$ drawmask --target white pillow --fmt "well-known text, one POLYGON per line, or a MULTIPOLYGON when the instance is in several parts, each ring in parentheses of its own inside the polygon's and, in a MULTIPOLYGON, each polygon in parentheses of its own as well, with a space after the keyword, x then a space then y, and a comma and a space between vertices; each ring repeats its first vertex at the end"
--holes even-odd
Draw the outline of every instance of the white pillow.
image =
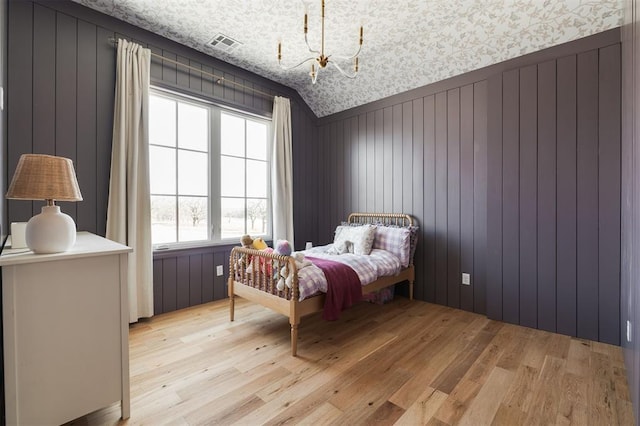
POLYGON ((372 247, 375 236, 376 227, 372 225, 366 225, 354 227, 352 226, 338 226, 336 229, 334 239, 334 247, 338 250, 338 254, 344 253, 346 249, 350 253, 361 255, 369 255, 372 247))

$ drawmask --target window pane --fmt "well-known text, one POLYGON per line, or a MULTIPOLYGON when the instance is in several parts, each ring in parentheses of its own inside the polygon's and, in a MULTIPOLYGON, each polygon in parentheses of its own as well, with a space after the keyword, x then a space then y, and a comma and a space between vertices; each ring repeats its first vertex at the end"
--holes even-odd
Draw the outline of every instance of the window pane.
POLYGON ((181 197, 179 199, 179 207, 180 221, 178 229, 179 242, 206 240, 208 239, 208 210, 206 197, 181 197))
POLYGON ((247 202, 247 232, 251 235, 262 235, 266 234, 266 226, 267 214, 266 207, 267 205, 266 200, 248 199, 247 202))
POLYGON ((221 156, 221 196, 244 197, 245 193, 245 160, 240 158, 221 156))
POLYGON ((175 160, 176 151, 174 148, 170 148, 151 146, 149 148, 150 174, 150 191, 154 194, 176 194, 176 158, 175 160))
POLYGON ((154 96, 150 96, 149 115, 149 143, 153 144, 176 147, 176 102, 165 98, 154 96))
POLYGON ((267 186, 268 182, 267 169, 267 162, 261 161, 247 160, 247 197, 266 198, 267 194, 267 186))
POLYGON ((245 156, 245 141, 244 124, 245 120, 235 116, 222 113, 221 116, 221 154, 226 155, 241 156, 245 156))
POLYGON ((178 165, 179 169, 178 192, 181 195, 195 195, 208 196, 208 154, 190 151, 178 150, 178 165))
POLYGON ((221 238, 238 238, 245 234, 245 214, 244 207, 245 199, 227 198, 221 198, 221 238))
POLYGON ((152 232, 152 243, 155 244, 176 242, 176 197, 158 196, 151 196, 151 210, 152 232))
POLYGON ((204 108, 188 104, 180 103, 178 107, 178 147, 183 148, 192 149, 206 152, 208 149, 208 111, 204 108))
POLYGON ((267 128, 266 124, 249 120, 247 120, 247 157, 263 160, 267 160, 267 128))

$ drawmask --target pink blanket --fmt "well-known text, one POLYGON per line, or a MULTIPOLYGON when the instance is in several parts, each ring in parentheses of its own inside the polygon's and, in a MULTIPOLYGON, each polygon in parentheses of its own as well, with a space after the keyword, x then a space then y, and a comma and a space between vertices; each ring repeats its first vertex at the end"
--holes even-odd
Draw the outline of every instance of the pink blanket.
POLYGON ((315 258, 307 256, 306 258, 323 271, 327 281, 327 292, 322 317, 323 319, 331 321, 339 318, 341 311, 351 306, 362 299, 362 293, 361 282, 356 272, 350 267, 341 263, 319 258, 315 258))

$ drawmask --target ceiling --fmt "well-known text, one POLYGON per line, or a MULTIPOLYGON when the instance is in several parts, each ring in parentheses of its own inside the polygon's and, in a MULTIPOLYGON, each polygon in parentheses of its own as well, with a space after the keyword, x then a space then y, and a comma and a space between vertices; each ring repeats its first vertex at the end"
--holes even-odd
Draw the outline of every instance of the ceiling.
MULTIPOLYGON (((79 3, 148 30, 295 89, 319 118, 328 115, 492 64, 619 26, 622 22, 623 0, 326 0, 325 37, 326 55, 347 56, 357 50, 359 25, 364 25, 364 42, 360 56, 360 71, 356 79, 344 78, 333 66, 322 70, 315 85, 310 84, 309 65, 286 71, 280 68, 277 61, 277 43, 282 40, 283 65, 293 65, 310 56, 305 46, 302 27, 305 7, 309 14, 309 42, 312 48, 320 50, 320 0, 72 0, 79 3), (220 51, 207 45, 219 32, 243 44, 227 52, 220 51)), ((339 63, 349 70, 349 63, 339 63)))

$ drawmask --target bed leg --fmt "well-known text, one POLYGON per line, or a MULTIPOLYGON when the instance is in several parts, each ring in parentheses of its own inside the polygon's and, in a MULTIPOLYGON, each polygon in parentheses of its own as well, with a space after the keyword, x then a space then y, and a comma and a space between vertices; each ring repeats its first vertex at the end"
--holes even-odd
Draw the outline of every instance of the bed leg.
POLYGON ((298 324, 291 324, 291 355, 295 357, 297 354, 297 349, 298 329, 298 324))
POLYGON ((411 302, 413 300, 414 286, 414 281, 410 281, 409 284, 409 298, 411 302))
POLYGON ((230 297, 230 305, 229 303, 230 311, 230 321, 234 321, 234 309, 235 307, 234 298, 232 294, 230 297))

